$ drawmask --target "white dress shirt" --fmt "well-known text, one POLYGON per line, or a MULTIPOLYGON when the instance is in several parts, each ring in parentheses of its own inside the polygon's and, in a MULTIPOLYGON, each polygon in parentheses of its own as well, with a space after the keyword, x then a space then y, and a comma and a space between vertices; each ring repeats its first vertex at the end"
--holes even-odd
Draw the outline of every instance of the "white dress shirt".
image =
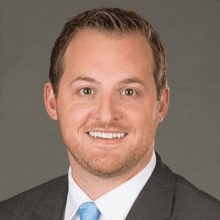
POLYGON ((121 185, 115 188, 94 201, 88 197, 88 196, 76 183, 72 177, 71 172, 71 167, 69 168, 68 175, 68 182, 69 186, 64 220, 79 220, 79 217, 76 212, 77 212, 78 208, 82 203, 87 202, 95 202, 96 206, 97 206, 101 213, 99 220, 124 220, 140 192, 148 180, 152 173, 156 164, 156 159, 155 152, 153 152, 152 158, 145 168, 140 172, 132 178, 127 181, 121 185))

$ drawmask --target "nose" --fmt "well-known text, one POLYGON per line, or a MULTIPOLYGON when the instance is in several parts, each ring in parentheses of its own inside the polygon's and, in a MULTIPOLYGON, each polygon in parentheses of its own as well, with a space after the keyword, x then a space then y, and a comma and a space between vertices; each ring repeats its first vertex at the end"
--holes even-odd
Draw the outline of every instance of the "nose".
POLYGON ((107 96, 103 96, 99 102, 97 106, 96 112, 95 114, 95 118, 101 122, 102 124, 106 124, 112 123, 119 120, 121 117, 121 112, 119 108, 119 103, 114 98, 114 97, 107 96))

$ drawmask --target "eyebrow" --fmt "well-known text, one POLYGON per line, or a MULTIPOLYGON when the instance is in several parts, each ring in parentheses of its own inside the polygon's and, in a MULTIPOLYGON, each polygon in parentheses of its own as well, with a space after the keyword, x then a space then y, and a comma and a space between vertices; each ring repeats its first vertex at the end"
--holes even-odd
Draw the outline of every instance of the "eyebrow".
MULTIPOLYGON (((128 77, 117 83, 117 84, 121 85, 119 84, 127 84, 136 83, 140 84, 144 86, 146 86, 146 85, 142 80, 137 77, 128 77)), ((86 76, 80 76, 74 79, 69 83, 69 88, 74 82, 83 81, 84 81, 92 83, 101 84, 101 83, 93 78, 86 76)))
POLYGON ((118 84, 125 84, 136 83, 140 84, 144 86, 146 86, 146 85, 140 78, 136 77, 132 77, 130 78, 126 78, 119 82, 118 84))
POLYGON ((80 76, 74 79, 69 83, 69 87, 75 82, 80 81, 84 81, 94 83, 100 84, 98 81, 93 78, 85 76, 80 76))

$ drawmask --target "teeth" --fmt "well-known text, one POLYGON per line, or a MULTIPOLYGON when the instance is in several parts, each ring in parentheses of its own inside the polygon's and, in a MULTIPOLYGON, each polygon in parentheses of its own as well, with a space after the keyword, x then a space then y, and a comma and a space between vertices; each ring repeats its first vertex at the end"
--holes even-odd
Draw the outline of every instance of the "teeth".
POLYGON ((90 136, 95 137, 106 139, 121 138, 125 136, 125 133, 111 133, 107 132, 109 133, 104 132, 90 131, 89 134, 90 136))

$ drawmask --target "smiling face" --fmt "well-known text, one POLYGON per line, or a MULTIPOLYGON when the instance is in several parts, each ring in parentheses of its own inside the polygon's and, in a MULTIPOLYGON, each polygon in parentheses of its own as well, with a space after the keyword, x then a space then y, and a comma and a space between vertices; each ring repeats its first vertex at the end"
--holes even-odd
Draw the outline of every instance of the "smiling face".
POLYGON ((157 101, 156 86, 153 76, 153 55, 149 44, 145 38, 139 34, 121 35, 110 35, 94 30, 81 30, 68 45, 64 59, 64 73, 60 82, 58 95, 55 99, 51 84, 47 83, 45 87, 45 102, 48 113, 54 120, 58 120, 63 139, 67 147, 70 163, 73 169, 81 169, 94 175, 107 178, 122 175, 131 172, 135 173, 141 170, 150 160, 154 146, 155 135, 158 124, 163 118, 167 110, 168 102, 168 91, 166 88, 162 93, 161 99, 157 101))

